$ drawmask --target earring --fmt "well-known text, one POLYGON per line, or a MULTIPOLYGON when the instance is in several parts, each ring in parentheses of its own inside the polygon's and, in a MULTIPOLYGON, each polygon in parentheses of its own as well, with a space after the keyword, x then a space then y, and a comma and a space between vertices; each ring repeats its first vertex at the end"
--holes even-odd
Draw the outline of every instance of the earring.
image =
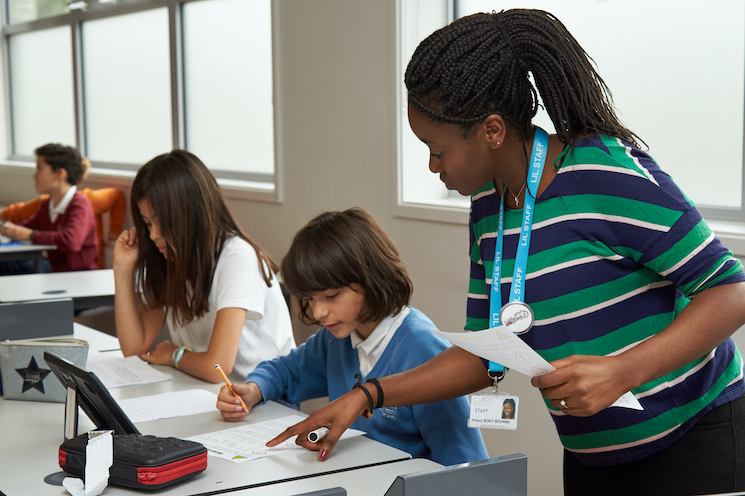
POLYGON ((501 143, 502 142, 498 141, 497 140, 496 145, 501 145, 501 143))

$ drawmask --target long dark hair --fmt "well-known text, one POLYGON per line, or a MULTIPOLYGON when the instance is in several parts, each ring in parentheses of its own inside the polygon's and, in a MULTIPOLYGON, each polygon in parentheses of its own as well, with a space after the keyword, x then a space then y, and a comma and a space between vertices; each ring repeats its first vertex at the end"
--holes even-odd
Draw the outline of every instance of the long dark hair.
POLYGON ((286 289, 300 301, 299 319, 308 324, 318 324, 306 299, 312 295, 331 289, 337 289, 357 284, 365 290, 364 307, 358 317, 360 322, 375 322, 400 311, 409 301, 413 289, 413 285, 393 243, 379 224, 365 210, 353 208, 343 211, 326 212, 317 216, 297 233, 282 263, 281 273, 286 289))
POLYGON ((408 66, 405 76, 409 104, 424 115, 436 121, 459 125, 467 131, 491 114, 498 114, 513 126, 523 141, 529 136, 540 96, 562 142, 572 147, 579 136, 596 133, 617 137, 637 146, 641 139, 620 123, 614 109, 611 93, 594 68, 592 60, 560 21, 550 13, 539 10, 514 9, 495 13, 480 13, 461 18, 430 35, 417 48, 408 66), (534 76, 535 87, 530 83, 529 72, 534 76))
POLYGON ((196 156, 184 150, 175 150, 154 158, 140 168, 133 183, 131 195, 131 210, 139 241, 139 254, 136 273, 137 286, 142 288, 145 304, 152 308, 173 308, 176 323, 184 324, 202 316, 208 311, 208 298, 217 261, 227 239, 236 235, 250 244, 256 252, 262 274, 267 286, 271 286, 272 273, 279 270, 271 258, 238 227, 227 206, 214 176, 196 156), (149 231, 139 212, 138 203, 148 201, 157 218, 157 225, 167 244, 167 257, 163 257, 149 237, 149 231))

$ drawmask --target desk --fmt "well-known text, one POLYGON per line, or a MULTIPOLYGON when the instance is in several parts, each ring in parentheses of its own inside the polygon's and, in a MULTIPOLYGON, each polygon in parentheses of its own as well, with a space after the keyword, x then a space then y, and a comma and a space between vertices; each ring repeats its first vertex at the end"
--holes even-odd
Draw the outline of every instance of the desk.
POLYGON ((65 298, 73 298, 75 310, 83 310, 89 308, 101 306, 112 306, 114 302, 114 280, 113 269, 94 270, 3 276, 0 280, 0 303, 65 298))
MULTIPOLYGON (((338 485, 333 478, 340 472, 410 459, 410 454, 364 437, 341 440, 327 461, 319 463, 316 452, 296 450, 239 464, 213 457, 209 458, 207 470, 189 481, 166 490, 158 491, 158 495, 177 496, 194 495, 241 488, 241 494, 253 494, 249 488, 327 477, 331 488, 338 485)), ((42 480, 45 476, 59 471, 57 452, 63 438, 64 404, 52 403, 0 400, 0 416, 3 420, 1 430, 3 444, 0 450, 0 465, 3 475, 0 479, 0 491, 8 496, 43 495, 66 495, 64 488, 47 484, 42 480)), ((136 425, 143 434, 184 437, 235 427, 241 424, 225 423, 218 412, 140 423, 136 425)), ((172 377, 172 381, 113 389, 110 394, 116 399, 143 396, 182 389, 201 388, 217 393, 222 385, 207 383, 170 367, 158 365, 158 369, 172 377)), ((104 350, 118 348, 118 342, 115 338, 75 323, 74 336, 88 340, 92 350, 104 350)), ((253 408, 246 422, 252 423, 299 413, 276 403, 270 402, 253 408)), ((104 494, 108 496, 144 494, 137 491, 109 486, 104 494)), ((80 414, 79 433, 94 427, 87 418, 80 414)), ((390 473, 392 482, 396 474, 390 473)))
POLYGON ((348 496, 383 496, 399 475, 440 469, 444 466, 428 459, 417 458, 363 468, 305 479, 281 483, 250 489, 231 492, 229 496, 293 496, 304 493, 337 487, 341 487, 346 490, 348 496))
POLYGON ((38 273, 42 272, 43 251, 57 250, 56 245, 41 245, 25 242, 21 244, 4 244, 0 245, 0 261, 8 261, 32 258, 34 259, 34 270, 38 273))

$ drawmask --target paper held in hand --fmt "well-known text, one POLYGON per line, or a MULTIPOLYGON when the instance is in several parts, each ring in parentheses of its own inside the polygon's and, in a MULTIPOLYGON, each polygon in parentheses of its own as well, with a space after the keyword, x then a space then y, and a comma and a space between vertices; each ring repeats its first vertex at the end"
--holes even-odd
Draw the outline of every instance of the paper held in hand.
MULTIPOLYGON (((434 332, 454 345, 482 358, 489 360, 531 377, 545 374, 555 369, 542 357, 519 337, 504 326, 500 326, 476 332, 446 332, 430 329, 434 332)), ((611 406, 623 407, 638 410, 643 410, 642 404, 628 391, 611 406)))

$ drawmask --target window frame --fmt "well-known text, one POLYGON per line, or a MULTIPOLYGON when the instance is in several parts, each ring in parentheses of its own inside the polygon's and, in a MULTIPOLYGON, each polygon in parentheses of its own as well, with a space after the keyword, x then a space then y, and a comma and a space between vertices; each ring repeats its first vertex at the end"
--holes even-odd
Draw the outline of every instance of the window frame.
MULTIPOLYGON (((129 14, 164 7, 168 9, 168 31, 169 45, 172 142, 171 149, 186 148, 185 103, 184 92, 182 6, 188 2, 210 0, 120 0, 114 3, 86 0, 86 9, 74 9, 65 14, 24 22, 8 24, 8 1, 2 1, 2 61, 6 135, 6 158, 0 162, 3 167, 35 167, 35 157, 16 154, 14 149, 12 89, 10 85, 10 69, 9 38, 15 35, 32 32, 54 27, 69 26, 72 39, 73 87, 74 95, 76 147, 86 155, 85 104, 83 90, 82 45, 82 22, 129 14)), ((281 113, 278 99, 274 97, 273 102, 274 163, 272 173, 244 172, 223 170, 211 168, 226 197, 277 203, 282 202, 282 159, 278 117, 281 113)), ((89 177, 119 182, 123 179, 133 179, 140 164, 91 160, 92 164, 89 177)), ((271 0, 272 88, 275 96, 280 86, 278 53, 279 27, 274 0, 271 0)))

